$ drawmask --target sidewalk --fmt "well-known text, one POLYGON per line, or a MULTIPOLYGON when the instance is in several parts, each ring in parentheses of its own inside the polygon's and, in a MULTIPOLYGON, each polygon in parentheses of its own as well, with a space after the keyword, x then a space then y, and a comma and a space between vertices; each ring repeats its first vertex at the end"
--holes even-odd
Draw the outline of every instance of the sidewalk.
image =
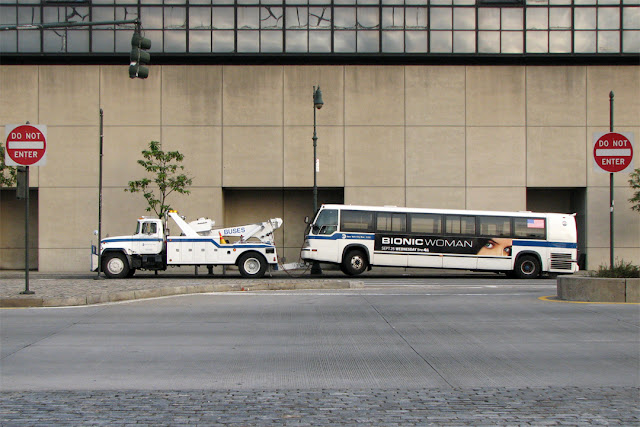
POLYGON ((244 279, 236 269, 231 269, 225 275, 219 266, 215 271, 216 275, 208 275, 206 268, 200 268, 198 276, 193 269, 172 270, 161 272, 157 276, 152 272, 137 272, 133 278, 115 279, 97 278, 97 273, 43 273, 35 271, 30 272, 29 288, 35 295, 21 295, 25 288, 25 271, 11 270, 0 270, 0 307, 47 307, 84 305, 183 294, 238 291, 316 289, 351 289, 364 287, 362 279, 377 277, 472 278, 500 278, 497 274, 489 272, 475 272, 463 270, 404 268, 378 268, 355 277, 346 276, 337 269, 324 269, 321 276, 311 276, 309 271, 295 270, 291 272, 275 271, 261 279, 244 279))
POLYGON ((290 275, 284 272, 273 272, 271 277, 267 274, 263 279, 245 279, 236 271, 231 271, 224 275, 220 274, 210 275, 204 268, 199 270, 199 275, 183 273, 161 272, 157 275, 152 272, 137 273, 133 278, 123 279, 97 279, 97 273, 51 273, 29 272, 29 290, 36 292, 32 295, 24 295, 20 293, 25 290, 25 271, 0 271, 0 307, 52 307, 85 305, 183 294, 236 291, 313 289, 346 289, 363 287, 362 281, 350 280, 347 276, 334 274, 312 278, 307 271, 302 277, 302 271, 290 275))

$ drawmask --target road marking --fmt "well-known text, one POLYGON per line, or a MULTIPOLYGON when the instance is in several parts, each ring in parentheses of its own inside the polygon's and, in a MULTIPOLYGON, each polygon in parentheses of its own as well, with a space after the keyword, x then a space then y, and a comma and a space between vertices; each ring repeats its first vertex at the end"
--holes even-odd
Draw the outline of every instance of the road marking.
POLYGON ((293 292, 289 291, 267 290, 249 291, 213 292, 180 294, 118 301, 114 301, 92 304, 87 304, 68 306, 23 307, 0 307, 0 310, 19 309, 83 309, 113 305, 128 304, 178 297, 199 296, 207 295, 212 296, 259 296, 263 297, 268 296, 339 296, 343 297, 347 296, 356 297, 370 296, 387 297, 410 296, 410 297, 421 296, 446 297, 447 296, 527 296, 531 294, 527 293, 418 293, 414 292, 402 293, 382 293, 362 292, 362 289, 346 289, 341 292, 325 292, 298 290, 293 292))

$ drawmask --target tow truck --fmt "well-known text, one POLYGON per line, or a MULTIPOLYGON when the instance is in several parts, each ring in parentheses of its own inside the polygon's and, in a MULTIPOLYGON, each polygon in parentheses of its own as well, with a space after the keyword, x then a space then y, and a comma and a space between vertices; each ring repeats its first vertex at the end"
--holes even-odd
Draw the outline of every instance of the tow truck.
POLYGON ((110 237, 100 240, 99 257, 97 248, 92 247, 92 270, 96 272, 99 261, 106 278, 119 278, 132 277, 137 270, 165 271, 167 267, 188 266, 206 266, 211 274, 213 266, 222 265, 236 265, 241 275, 248 278, 262 278, 269 267, 276 269, 278 260, 273 234, 283 223, 282 219, 274 218, 260 223, 215 229, 215 221, 204 217, 188 223, 176 210, 170 210, 164 219, 143 216, 138 218, 136 231, 134 235, 110 237), (171 235, 167 226, 169 217, 181 230, 180 235, 171 235))

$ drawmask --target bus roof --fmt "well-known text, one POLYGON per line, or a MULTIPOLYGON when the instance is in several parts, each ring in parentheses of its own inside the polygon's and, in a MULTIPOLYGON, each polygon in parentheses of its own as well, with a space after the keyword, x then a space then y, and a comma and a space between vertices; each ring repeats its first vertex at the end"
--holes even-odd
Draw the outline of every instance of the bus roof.
POLYGON ((463 210, 446 209, 414 208, 391 206, 376 206, 356 205, 334 204, 323 204, 320 209, 344 209, 370 211, 387 212, 421 213, 442 214, 465 215, 507 216, 524 217, 544 217, 552 215, 570 216, 574 216, 577 214, 557 213, 548 213, 525 211, 512 212, 504 211, 463 210))

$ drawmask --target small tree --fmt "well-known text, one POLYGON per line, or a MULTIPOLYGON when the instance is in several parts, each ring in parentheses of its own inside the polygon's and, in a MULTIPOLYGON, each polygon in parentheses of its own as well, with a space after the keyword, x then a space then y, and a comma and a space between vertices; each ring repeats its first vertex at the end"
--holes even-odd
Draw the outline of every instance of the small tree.
POLYGON ((630 174, 629 184, 634 191, 634 196, 628 200, 632 205, 632 209, 640 212, 640 168, 636 170, 630 174))
POLYGON ((14 187, 16 182, 17 168, 8 166, 5 164, 5 149, 1 143, 0 146, 0 187, 14 187))
POLYGON ((124 190, 133 193, 138 192, 142 192, 149 205, 146 209, 149 212, 153 211, 159 218, 163 218, 165 214, 172 207, 166 202, 167 198, 171 193, 175 192, 183 194, 190 194, 190 191, 186 188, 192 184, 192 179, 183 174, 184 166, 177 164, 183 161, 184 155, 177 151, 163 152, 158 141, 150 141, 148 150, 143 150, 142 154, 145 160, 138 160, 137 163, 144 167, 147 172, 153 175, 153 180, 146 178, 129 182, 129 188, 124 190), (151 186, 151 184, 155 184, 157 188, 151 186))

